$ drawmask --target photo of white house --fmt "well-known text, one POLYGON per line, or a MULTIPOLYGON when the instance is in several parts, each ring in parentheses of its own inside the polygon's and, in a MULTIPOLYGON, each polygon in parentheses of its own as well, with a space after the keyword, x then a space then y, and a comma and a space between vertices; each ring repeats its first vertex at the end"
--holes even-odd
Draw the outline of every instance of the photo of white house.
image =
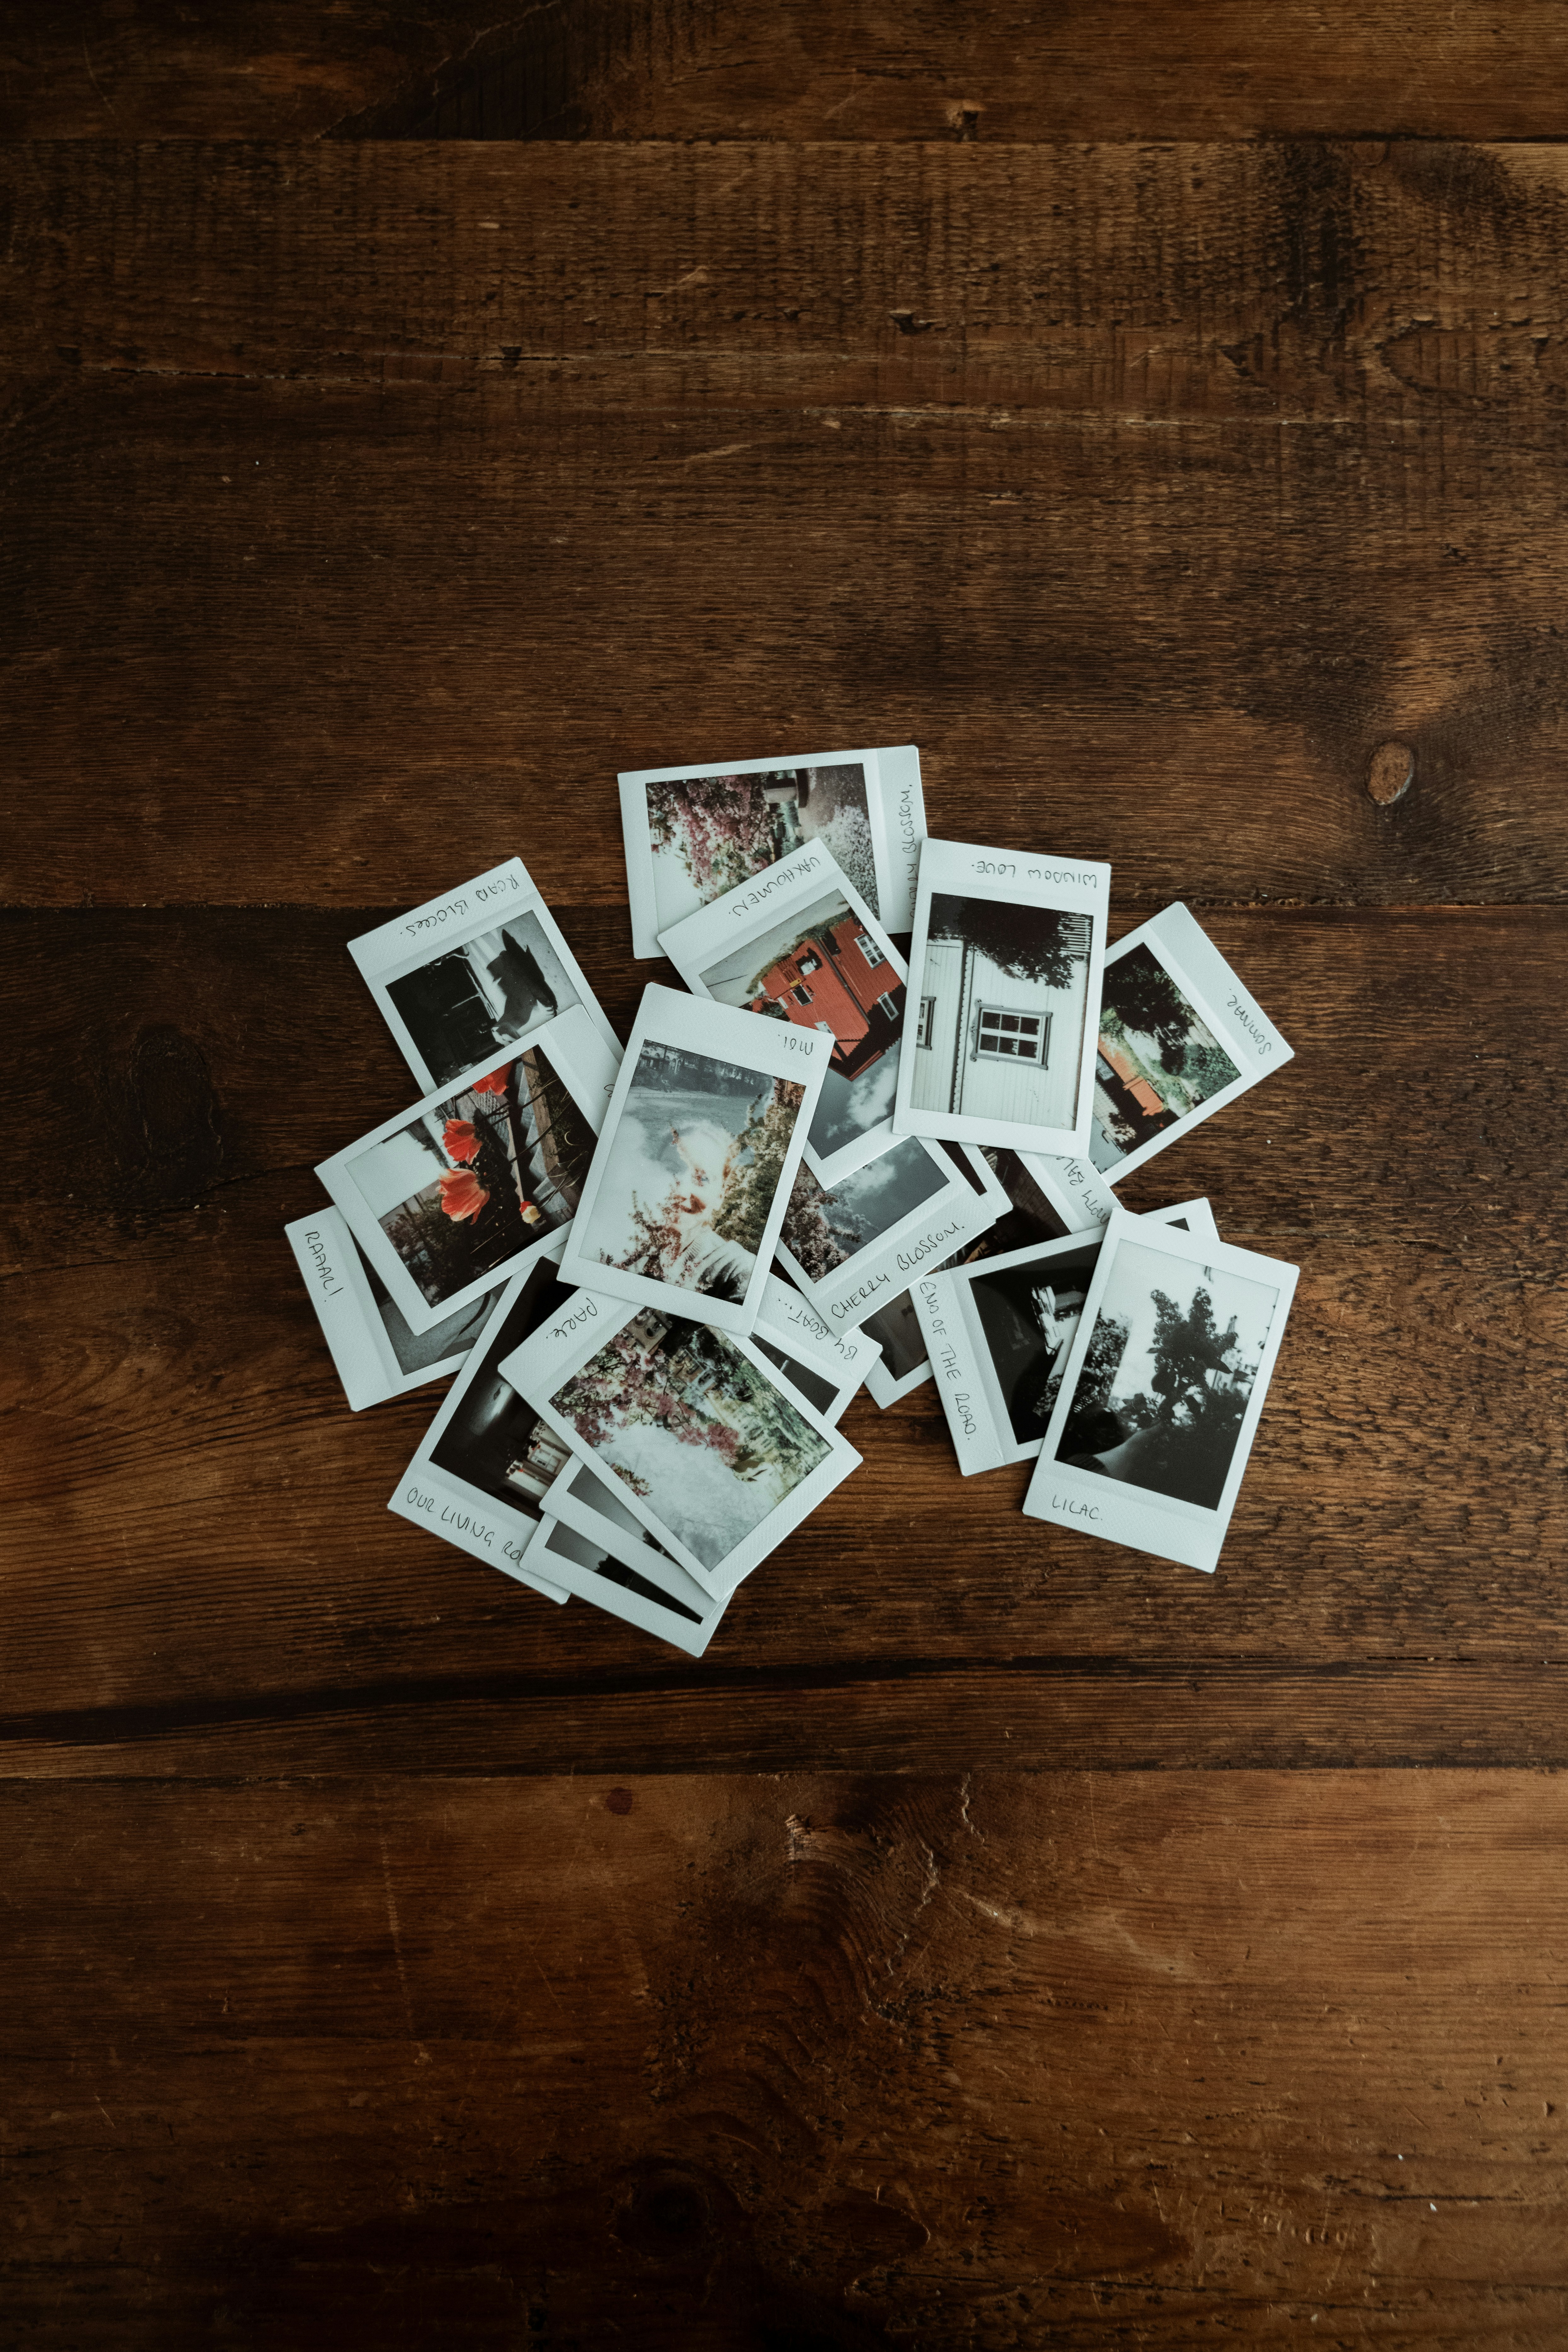
POLYGON ((910 1101, 916 1110, 1037 1127, 1075 1127, 1087 1004, 1090 927, 1087 917, 933 895, 929 936, 919 980, 920 1002, 912 1005, 913 1052, 906 1025, 905 1056, 912 1065, 910 1101), (1039 931, 1039 939, 1019 943, 1013 937, 1021 917, 1039 931))

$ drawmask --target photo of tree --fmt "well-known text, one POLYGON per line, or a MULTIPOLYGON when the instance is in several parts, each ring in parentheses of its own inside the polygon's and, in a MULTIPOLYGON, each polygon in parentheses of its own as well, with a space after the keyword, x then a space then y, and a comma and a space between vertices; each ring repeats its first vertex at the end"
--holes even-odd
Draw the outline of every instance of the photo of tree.
POLYGON ((444 949, 416 969, 387 982, 387 992, 430 1071, 432 1086, 440 1086, 497 1050, 510 1050, 533 1030, 581 1001, 537 913, 529 911, 444 949))
POLYGON ((780 1236, 810 1280, 820 1282, 930 1199, 943 1192, 952 1180, 946 1167, 916 1138, 905 1138, 826 1191, 804 1166, 798 1169, 780 1236))
POLYGON ((1169 971, 1147 946, 1141 944, 1105 966, 1089 1156, 1102 1174, 1234 1082, 1241 1071, 1194 1009, 1169 971))
POLYGON ((626 1486, 639 1496, 689 1553, 712 1571, 830 1455, 832 1448, 776 1385, 725 1335, 709 1328, 649 1311, 637 1316, 549 1399, 552 1406, 626 1486))
POLYGON ((763 933, 702 972, 703 984, 715 1000, 833 1036, 834 1049, 807 1139, 824 1159, 889 1120, 894 1106, 906 992, 889 961, 839 891, 835 890, 763 933))
POLYGON ((804 1085, 653 1040, 645 1043, 605 1154, 595 1200, 575 1243, 584 1256, 711 1297, 738 1302, 747 1294, 805 1093, 804 1085))
POLYGON ((530 1048, 362 1152, 348 1164, 353 1181, 429 1306, 437 1306, 513 1258, 525 1247, 574 1218, 596 1141, 586 1118, 542 1050, 530 1048))
POLYGON ((1019 1265, 973 1276, 971 1294, 1004 1400, 1015 1440, 1021 1444, 1042 1439, 1053 1411, 1100 1249, 1098 1240, 1082 1250, 1058 1255, 1034 1265, 1019 1265))
POLYGON ((867 783, 863 763, 848 762, 649 782, 646 788, 658 929, 666 929, 810 840, 821 840, 874 912, 879 908, 867 783))
POLYGON ((1266 1284, 1173 1255, 1143 1244, 1123 1241, 1117 1252, 1055 1457, 1065 1464, 1212 1509, 1218 1507, 1278 1304, 1279 1292, 1266 1284))

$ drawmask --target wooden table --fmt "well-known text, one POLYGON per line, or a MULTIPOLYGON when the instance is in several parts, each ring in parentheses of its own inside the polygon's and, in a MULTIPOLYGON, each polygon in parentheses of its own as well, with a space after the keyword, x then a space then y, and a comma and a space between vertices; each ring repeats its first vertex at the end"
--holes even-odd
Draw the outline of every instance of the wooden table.
POLYGON ((608 0, 228 10, 58 3, 13 11, 3 51, 7 1126, 3 2071, 6 2347, 416 2352, 1368 2345, 1495 2352, 1568 2344, 1563 1434, 1564 629, 1568 27, 1550 0, 1034 5, 608 0), (1023 1474, 960 1481, 932 1391, 847 1420, 866 1466, 742 1591, 700 1665, 577 1605, 557 1612, 386 1514, 431 1397, 348 1415, 280 1234, 317 1200, 311 1165, 405 1101, 409 1082, 342 945, 383 916, 514 851, 526 858, 622 1028, 650 971, 629 960, 616 769, 914 739, 934 832, 1111 859, 1119 930, 1184 897, 1296 1044, 1293 1065, 1128 1184, 1131 1206, 1206 1191, 1226 1239, 1300 1263, 1300 1298, 1220 1571, 1213 1581, 1022 1518, 1023 1474))

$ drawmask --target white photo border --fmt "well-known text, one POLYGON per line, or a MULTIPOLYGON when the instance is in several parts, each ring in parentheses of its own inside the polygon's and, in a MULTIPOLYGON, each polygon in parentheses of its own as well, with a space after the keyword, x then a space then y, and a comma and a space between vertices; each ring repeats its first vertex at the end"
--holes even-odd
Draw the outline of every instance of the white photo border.
POLYGON ((597 1136, 616 1076, 615 1062, 582 1009, 573 1006, 495 1062, 488 1058, 418 1100, 319 1165, 315 1171, 415 1332, 426 1331, 534 1262, 566 1228, 555 1227, 436 1305, 428 1304, 373 1213, 353 1174, 353 1165, 364 1152, 463 1094, 491 1069, 510 1066, 525 1053, 542 1052, 597 1136))
POLYGON ((1100 1182, 1110 1188, 1190 1133, 1192 1129, 1295 1057, 1293 1048, 1262 1010, 1184 902, 1176 901, 1117 942, 1105 958, 1107 971, 1140 945, 1153 955, 1235 1063, 1240 1075, 1192 1111, 1118 1161, 1112 1171, 1093 1171, 1100 1182), (1226 1000, 1226 1010, 1220 1010, 1220 996, 1226 1000))
POLYGON ((913 919, 915 866, 925 827, 918 751, 913 745, 847 748, 805 754, 778 754, 745 760, 680 763, 621 772, 617 775, 626 867, 634 957, 643 961, 659 956, 659 925, 654 881, 654 857, 647 815, 647 788, 649 784, 807 767, 861 765, 865 778, 878 887, 878 918, 894 934, 908 930, 913 919), (894 767, 890 788, 885 782, 881 767, 886 758, 894 767))
MULTIPOLYGON (((523 1561, 538 1536, 542 1515, 504 1504, 433 1462, 433 1453, 485 1361, 488 1349, 525 1287, 552 1254, 546 1250, 542 1258, 509 1279, 484 1328, 405 1470, 386 1507, 416 1527, 560 1603, 568 1598, 567 1587, 523 1561)), ((553 1271, 558 1275, 560 1235, 556 1235, 553 1271)))
MULTIPOLYGON (((552 1576, 560 1578, 568 1593, 585 1601, 589 1606, 675 1647, 694 1658, 701 1658, 729 1604, 701 1594, 702 1606, 694 1622, 676 1606, 661 1606, 658 1601, 602 1575, 572 1556, 572 1544, 592 1546, 620 1558, 607 1539, 609 1522, 602 1522, 591 1532, 561 1516, 543 1519, 539 1554, 548 1564, 552 1576)), ((658 1590, 639 1562, 622 1559, 621 1563, 658 1590)))
MULTIPOLYGON (((726 1332, 725 1339, 828 1445, 827 1456, 713 1569, 702 1562, 660 1518, 651 1503, 617 1480, 618 1496, 683 1570, 714 1599, 724 1599, 859 1465, 862 1458, 838 1431, 783 1381, 777 1370, 742 1336, 726 1332)), ((500 1372, 577 1456, 604 1478, 601 1458, 551 1402, 552 1394, 646 1308, 641 1305, 580 1289, 563 1310, 501 1362, 500 1372)))
POLYGON ((652 982, 646 989, 599 1132, 599 1139, 567 1244, 563 1278, 593 1291, 742 1336, 753 1328, 806 1131, 813 1118, 832 1049, 824 1036, 652 982), (589 1233, 606 1180, 627 1096, 636 1082, 640 1055, 648 1042, 756 1071, 758 1077, 802 1081, 804 1095, 743 1299, 734 1303, 656 1280, 584 1255, 577 1238, 589 1233))
MULTIPOLYGON (((535 916, 576 992, 578 1003, 612 1054, 619 1058, 619 1041, 540 890, 521 857, 514 856, 348 942, 348 950, 421 1090, 433 1092, 438 1086, 390 995, 389 985, 484 931, 498 929, 521 911, 535 916)), ((529 1030, 512 1050, 532 1041, 537 1030, 529 1030)))
MULTIPOLYGON (((703 972, 725 954, 739 950, 829 893, 839 892, 905 992, 904 1013, 894 1051, 901 1055, 909 1013, 908 969, 887 930, 823 845, 812 842, 660 934, 660 946, 694 995, 714 1003, 703 972)), ((805 1162, 825 1188, 879 1156, 894 1139, 891 1109, 887 1118, 826 1157, 815 1151, 808 1135, 802 1149, 805 1162)))
POLYGON ((350 1409, 357 1412, 456 1373, 470 1350, 466 1348, 408 1373, 398 1362, 365 1274, 363 1255, 341 1210, 330 1202, 321 1213, 290 1222, 284 1229, 350 1409))
POLYGON ((938 1162, 945 1160, 953 1171, 945 1189, 924 1201, 819 1282, 812 1279, 782 1241, 776 1251, 793 1283, 803 1291, 829 1328, 850 1330, 907 1290, 923 1265, 938 1264, 997 1223, 1009 1206, 1007 1193, 976 1150, 964 1154, 983 1180, 978 1188, 960 1172, 951 1155, 959 1148, 931 1138, 896 1138, 890 1150, 906 1141, 917 1141, 938 1162))
POLYGON ((917 1108, 910 1098, 917 1071, 914 1053, 901 1056, 894 1116, 895 1132, 975 1144, 990 1143, 1025 1152, 1075 1158, 1087 1150, 1092 1115, 1092 1086, 1106 940, 1111 866, 1102 862, 1004 850, 973 844, 930 838, 922 846, 910 963, 908 999, 916 1023, 923 998, 931 898, 938 892, 1033 909, 1084 916, 1089 922, 1089 946, 1085 972, 1085 1021, 1079 1050, 1075 1125, 1069 1128, 917 1108))
POLYGON ((1286 1262, 1163 1226, 1119 1206, 1108 1226, 1051 1419, 1022 1508, 1031 1516, 1213 1574, 1218 1559, 1259 1423, 1298 1283, 1300 1269, 1286 1262), (1213 1266, 1276 1291, 1276 1304, 1218 1505, 1209 1508, 1061 1465, 1055 1457, 1076 1393, 1077 1383, 1122 1243, 1152 1246, 1184 1264, 1213 1266))
MULTIPOLYGON (((919 1278, 910 1293, 962 1475, 967 1477, 1038 1456, 1043 1440, 1018 1441, 1014 1438, 993 1355, 973 1297, 973 1286, 980 1278, 1100 1247, 1105 1227, 1096 1226, 919 1278)), ((1151 1213, 1148 1222, 1163 1224, 1184 1223, 1215 1243, 1219 1237, 1207 1200, 1200 1198, 1151 1213)))

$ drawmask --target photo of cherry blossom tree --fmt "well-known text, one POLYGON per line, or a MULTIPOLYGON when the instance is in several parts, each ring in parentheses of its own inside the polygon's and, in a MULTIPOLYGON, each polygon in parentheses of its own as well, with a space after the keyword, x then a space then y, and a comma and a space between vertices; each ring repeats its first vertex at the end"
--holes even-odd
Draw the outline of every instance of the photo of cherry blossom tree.
POLYGON ((634 1318, 548 1401, 620 1483, 645 1501, 659 1520, 704 1567, 712 1570, 830 1455, 832 1449, 784 1392, 725 1335, 704 1326, 647 1311, 634 1318))
POLYGON ((594 1203, 574 1244, 585 1257, 710 1297, 740 1301, 749 1288, 805 1092, 803 1084, 650 1040, 645 1043, 606 1151, 594 1203))
POLYGON ((811 840, 821 840, 873 909, 879 912, 865 769, 861 761, 651 781, 645 788, 658 929, 663 930, 811 840))

